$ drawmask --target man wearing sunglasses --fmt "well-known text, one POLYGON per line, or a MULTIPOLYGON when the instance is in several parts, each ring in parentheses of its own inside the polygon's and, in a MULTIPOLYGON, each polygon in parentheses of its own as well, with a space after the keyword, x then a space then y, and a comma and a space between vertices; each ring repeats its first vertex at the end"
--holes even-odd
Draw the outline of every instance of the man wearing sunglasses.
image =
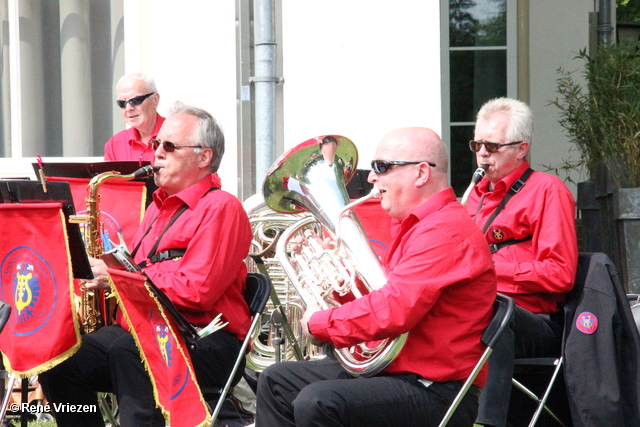
POLYGON ((118 82, 116 90, 117 98, 116 103, 122 113, 128 128, 116 134, 105 144, 104 161, 136 161, 141 162, 145 161, 154 162, 154 151, 149 144, 150 140, 156 137, 164 121, 163 117, 159 115, 157 111, 160 95, 158 94, 155 81, 147 75, 140 73, 124 75, 118 82))
MULTIPOLYGON (((153 175, 158 188, 133 241, 133 258, 157 287, 162 290, 189 322, 198 327, 205 327, 220 313, 222 322, 229 322, 224 328, 198 340, 197 348, 189 351, 199 386, 222 387, 229 376, 250 323, 249 311, 243 297, 247 272, 244 261, 249 251, 252 235, 248 218, 240 201, 234 196, 220 189, 220 183, 214 179, 224 153, 224 136, 215 119, 205 111, 178 103, 173 106, 155 141, 155 165, 161 169, 153 175)), ((83 336, 81 348, 70 358, 40 376, 48 401, 97 408, 96 391, 115 393, 118 399, 120 424, 124 426, 165 426, 165 421, 155 402, 153 388, 133 338, 121 314, 114 325, 106 326, 83 336)), ((61 412, 56 414, 57 426, 105 427, 102 415, 98 412, 61 412)), ((94 279, 87 284, 88 289, 109 289, 106 267, 103 260, 92 260, 94 279)), ((242 365, 235 379, 237 384, 243 371, 242 365)))
POLYGON ((480 401, 479 414, 475 423, 486 426, 506 426, 513 371, 513 358, 551 357, 560 355, 563 319, 559 305, 573 286, 578 258, 573 196, 559 178, 545 173, 531 171, 526 157, 532 141, 533 125, 532 112, 526 104, 510 98, 498 98, 488 102, 478 111, 474 139, 468 145, 476 154, 477 165, 487 167, 485 176, 472 191, 466 206, 476 223, 483 231, 492 251, 498 280, 498 291, 513 298, 516 304, 513 320, 489 359, 489 376, 480 401))
MULTIPOLYGON (((393 219, 394 240, 384 262, 387 273, 387 283, 377 290, 336 308, 322 310, 308 306, 301 321, 301 329, 315 344, 328 343, 341 348, 409 333, 401 351, 381 373, 370 377, 351 377, 337 361, 331 359, 306 361, 282 362, 270 366, 259 376, 256 427, 309 426, 357 426, 376 427, 399 426, 437 426, 484 350, 480 338, 492 315, 492 305, 496 297, 496 281, 490 253, 483 236, 456 198, 448 182, 448 154, 439 136, 430 129, 413 127, 389 132, 378 145, 369 180, 381 193, 381 206, 393 219)), ((478 398, 487 373, 483 369, 451 419, 450 425, 471 425, 477 412, 478 398)))

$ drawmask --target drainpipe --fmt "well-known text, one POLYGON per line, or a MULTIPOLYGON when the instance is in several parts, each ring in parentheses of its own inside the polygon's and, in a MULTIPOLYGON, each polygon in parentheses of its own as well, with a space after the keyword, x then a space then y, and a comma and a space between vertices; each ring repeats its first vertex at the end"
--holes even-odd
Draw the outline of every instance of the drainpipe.
POLYGON ((610 45, 613 43, 613 39, 612 35, 613 31, 612 20, 612 0, 599 0, 598 27, 597 26, 598 38, 598 45, 610 45))
POLYGON ((275 160, 276 134, 276 84, 284 80, 276 76, 276 54, 277 48, 275 30, 275 0, 254 0, 254 43, 255 65, 255 76, 251 78, 255 91, 255 123, 256 145, 256 192, 261 192, 263 181, 269 169, 275 160))

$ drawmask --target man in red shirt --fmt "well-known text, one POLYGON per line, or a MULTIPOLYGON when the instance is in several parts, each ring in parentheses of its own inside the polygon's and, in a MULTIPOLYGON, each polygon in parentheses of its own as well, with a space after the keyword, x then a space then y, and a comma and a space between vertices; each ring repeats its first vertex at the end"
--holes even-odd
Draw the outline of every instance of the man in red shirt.
MULTIPOLYGON (((134 239, 134 258, 154 284, 163 291, 189 322, 199 327, 208 325, 220 312, 222 322, 229 322, 224 328, 198 340, 198 346, 190 354, 198 381, 201 386, 223 386, 230 373, 250 324, 250 315, 243 296, 247 271, 244 261, 249 251, 252 234, 248 218, 240 201, 234 196, 222 190, 212 177, 219 167, 224 151, 224 136, 214 118, 205 111, 178 103, 173 108, 152 145, 155 150, 155 163, 160 169, 154 176, 158 189, 134 239)), ((122 318, 118 318, 117 324, 104 327, 83 336, 82 345, 75 355, 39 377, 49 402, 97 406, 96 391, 115 393, 118 399, 120 422, 122 426, 165 426, 165 421, 155 402, 152 385, 133 338, 122 318)), ((100 411, 79 413, 61 412, 56 414, 57 426, 105 426, 100 411)), ((109 289, 104 261, 91 260, 95 278, 86 285, 90 289, 109 289)), ((239 380, 243 370, 241 366, 235 381, 239 380)))
POLYGON ((105 145, 104 161, 147 161, 154 162, 154 151, 149 142, 157 136, 164 120, 157 112, 160 95, 158 94, 155 82, 151 77, 141 73, 124 75, 119 81, 116 88, 117 96, 117 104, 121 109, 125 121, 130 127, 114 135, 105 145))
POLYGON ((573 196, 559 178, 540 172, 531 172, 526 157, 532 140, 533 122, 531 110, 522 102, 504 97, 488 101, 478 112, 474 140, 470 142, 470 149, 476 152, 478 166, 487 165, 485 176, 473 190, 466 205, 475 222, 483 231, 492 251, 498 282, 498 291, 513 298, 517 307, 512 321, 489 360, 489 377, 480 401, 479 415, 476 423, 487 426, 505 426, 508 409, 514 358, 559 356, 563 326, 562 313, 558 305, 573 287, 578 259, 573 196), (500 208, 502 200, 508 201, 500 208))
MULTIPOLYGON (((455 196, 448 184, 448 155, 439 135, 427 128, 403 128, 387 133, 378 146, 369 179, 381 192, 381 206, 394 220, 393 242, 384 262, 387 274, 387 283, 379 289, 336 308, 324 310, 309 306, 301 321, 301 327, 316 344, 328 343, 341 348, 409 333, 401 351, 381 373, 372 377, 351 377, 336 360, 280 362, 269 367, 258 378, 256 427, 292 426, 437 426, 484 349, 480 339, 492 316, 492 305, 496 296, 496 280, 490 254, 483 237, 455 196)), ((478 396, 486 378, 486 368, 479 376, 454 415, 451 424, 470 425, 476 417, 478 396)))

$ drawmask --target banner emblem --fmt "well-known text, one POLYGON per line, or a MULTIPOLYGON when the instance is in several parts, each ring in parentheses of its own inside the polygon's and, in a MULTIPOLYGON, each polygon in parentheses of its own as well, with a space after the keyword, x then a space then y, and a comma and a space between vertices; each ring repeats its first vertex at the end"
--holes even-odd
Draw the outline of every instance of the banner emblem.
POLYGON ((13 334, 17 336, 29 335, 38 331, 48 322, 55 308, 55 295, 57 288, 55 277, 51 268, 45 260, 31 249, 26 247, 18 247, 8 253, 2 263, 2 282, 12 283, 12 297, 8 298, 3 294, 8 290, 3 287, 1 291, 3 301, 14 300, 15 315, 10 317, 10 322, 13 326, 13 334), (43 288, 48 291, 43 293, 43 288))
POLYGON ((588 312, 581 312, 577 317, 576 324, 576 328, 580 331, 586 334, 593 334, 597 330, 598 326, 598 320, 596 316, 592 313, 588 312))

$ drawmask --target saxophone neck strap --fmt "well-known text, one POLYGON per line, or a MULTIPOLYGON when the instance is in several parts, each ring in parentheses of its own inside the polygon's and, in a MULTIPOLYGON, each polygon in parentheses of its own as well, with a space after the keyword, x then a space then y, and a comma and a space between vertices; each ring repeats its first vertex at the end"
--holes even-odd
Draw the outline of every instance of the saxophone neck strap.
POLYGON ((494 211, 489 219, 486 223, 483 228, 483 233, 487 233, 486 232, 491 224, 506 205, 509 200, 523 188, 527 180, 533 172, 532 168, 528 168, 512 185, 503 199, 494 211))
MULTIPOLYGON (((140 268, 143 268, 153 263, 170 259, 182 257, 186 251, 186 249, 171 249, 156 253, 158 247, 162 238, 166 232, 177 219, 183 213, 188 209, 188 205, 185 203, 172 217, 156 240, 146 259, 139 264, 140 268)), ((134 257, 138 250, 144 238, 150 231, 157 218, 157 215, 151 223, 143 235, 132 253, 132 257, 134 257)), ((212 187, 201 197, 203 197, 210 192, 219 189, 218 187, 212 187)))

